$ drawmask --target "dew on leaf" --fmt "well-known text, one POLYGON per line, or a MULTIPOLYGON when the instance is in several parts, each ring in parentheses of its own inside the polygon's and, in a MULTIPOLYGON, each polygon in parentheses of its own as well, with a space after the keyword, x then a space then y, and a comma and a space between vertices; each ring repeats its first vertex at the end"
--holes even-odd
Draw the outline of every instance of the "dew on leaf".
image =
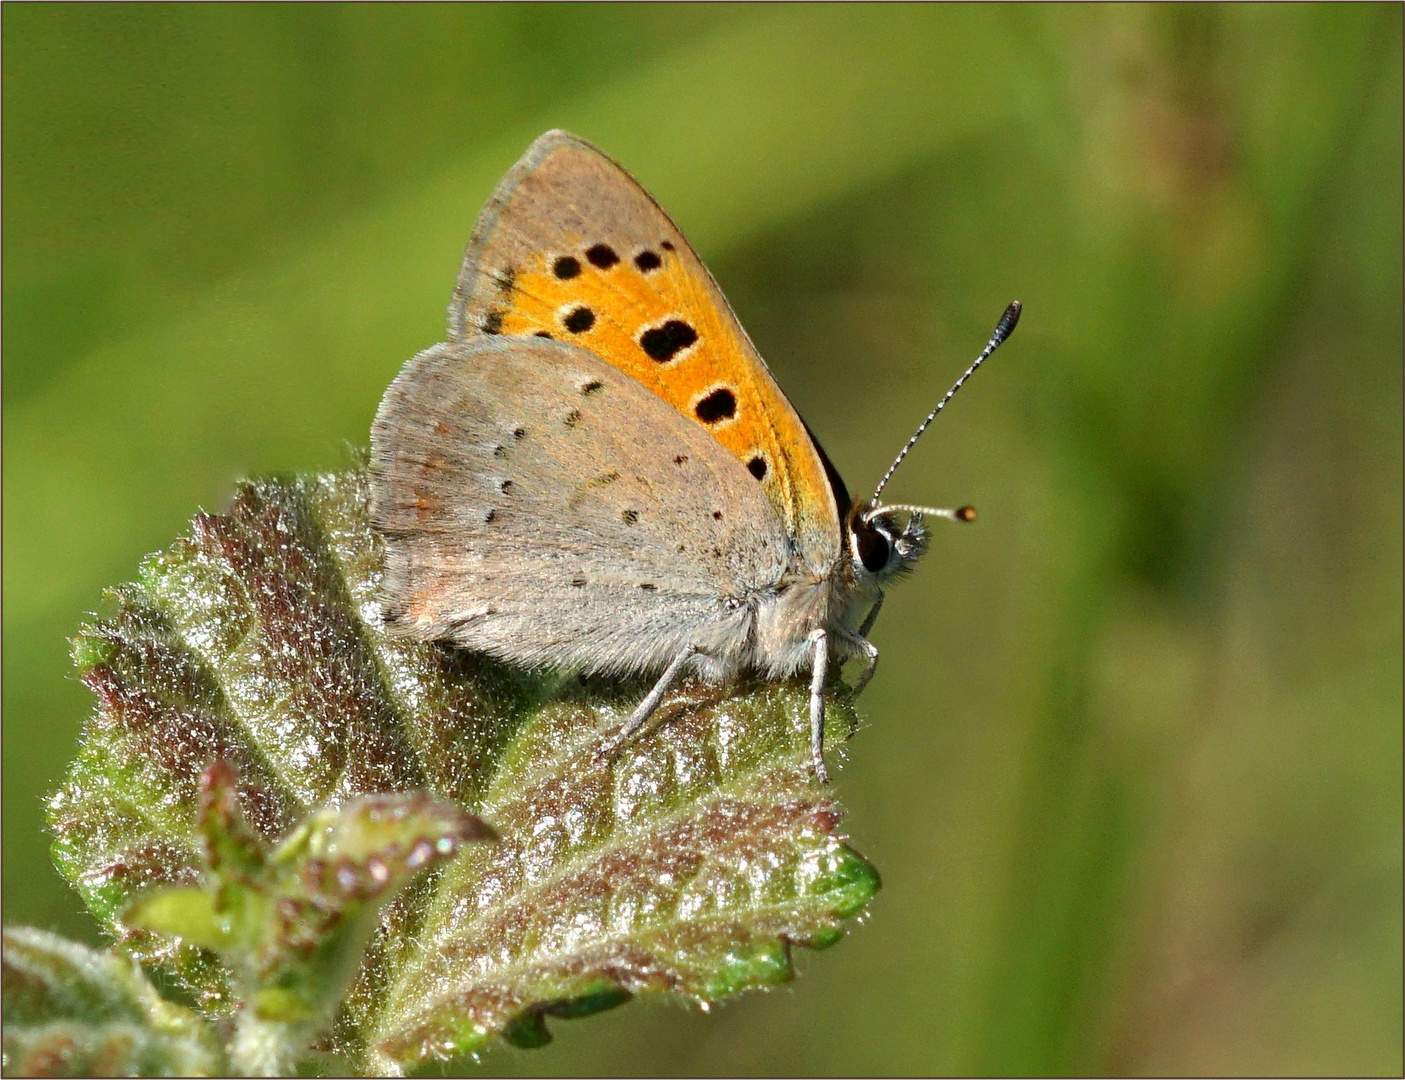
MULTIPOLYGON (((590 704, 576 680, 555 681, 442 645, 400 637, 382 622, 380 586, 386 540, 368 526, 369 480, 358 471, 245 487, 228 515, 210 515, 211 528, 132 587, 134 597, 173 620, 172 649, 214 680, 197 700, 183 675, 133 659, 119 676, 131 691, 152 689, 205 724, 212 701, 235 717, 225 736, 250 762, 270 762, 267 773, 249 772, 249 797, 272 799, 270 836, 286 835, 308 810, 373 791, 428 789, 482 814, 499 832, 499 844, 467 847, 451 836, 418 837, 351 866, 329 865, 323 881, 366 892, 436 858, 451 862, 438 876, 421 878, 383 928, 357 985, 369 989, 347 1001, 332 1041, 346 1059, 421 1069, 428 1058, 479 1051, 523 1013, 581 996, 581 979, 598 973, 611 986, 646 986, 660 968, 676 973, 676 993, 700 1002, 775 978, 782 941, 815 941, 878 887, 870 869, 837 840, 838 815, 807 775, 807 694, 803 685, 697 692, 685 686, 669 697, 665 721, 645 732, 608 767, 580 767, 591 741, 622 723, 632 703, 590 704), (230 564, 215 539, 245 544, 249 558, 230 564)), ((189 727, 173 727, 169 756, 149 756, 113 775, 111 762, 130 762, 128 718, 101 702, 66 787, 48 805, 65 850, 64 872, 91 898, 108 928, 132 890, 195 877, 200 840, 176 823, 170 837, 153 835, 150 821, 185 822, 190 788, 175 781, 169 762, 199 749, 189 727), (174 852, 139 873, 130 853, 144 849, 174 852), (145 817, 112 809, 137 806, 145 817)), ((211 961, 187 947, 164 944, 142 957, 199 1000, 229 1000, 228 972, 211 981, 211 961)), ((75 655, 130 656, 128 623, 98 621, 75 655)), ((405 816, 396 806, 367 814, 384 830, 405 816)), ((831 716, 848 717, 847 704, 836 698, 831 716)))

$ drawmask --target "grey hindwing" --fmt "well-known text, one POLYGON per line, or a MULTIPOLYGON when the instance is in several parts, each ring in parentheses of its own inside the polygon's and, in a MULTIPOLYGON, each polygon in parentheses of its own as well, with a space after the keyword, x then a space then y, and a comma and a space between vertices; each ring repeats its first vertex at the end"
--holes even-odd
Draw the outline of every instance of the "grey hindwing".
POLYGON ((791 557, 779 516, 752 475, 719 442, 648 390, 580 347, 544 339, 481 337, 434 346, 409 361, 388 390, 372 427, 372 520, 387 546, 382 600, 388 622, 423 640, 443 639, 517 663, 606 672, 657 671, 690 643, 717 653, 740 651, 751 632, 749 598, 778 584, 791 557))

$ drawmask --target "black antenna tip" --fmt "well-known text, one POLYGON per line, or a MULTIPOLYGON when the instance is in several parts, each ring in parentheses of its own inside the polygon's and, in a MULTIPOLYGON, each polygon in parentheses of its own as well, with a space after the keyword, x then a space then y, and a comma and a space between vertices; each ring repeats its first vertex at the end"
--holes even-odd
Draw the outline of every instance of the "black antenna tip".
MULTIPOLYGON (((977 517, 977 512, 975 506, 967 505, 961 507, 955 511, 955 518, 962 522, 970 523, 975 521, 977 517)), ((1019 314, 1016 309, 1016 316, 1019 314)))
POLYGON ((1007 307, 997 325, 994 335, 997 341, 1002 342, 1014 331, 1021 315, 1022 305, 1020 301, 1013 301, 1007 307))
MULTIPOLYGON (((966 381, 990 356, 1015 329, 1022 310, 1022 303, 1014 301, 1007 306, 986 346, 975 360, 956 381, 922 422, 904 446, 883 476, 867 504, 869 508, 876 507, 880 496, 895 471, 927 428, 966 381)), ((962 520, 974 520, 974 508, 967 507, 960 511, 962 520), (964 516, 969 511, 970 517, 964 516)))

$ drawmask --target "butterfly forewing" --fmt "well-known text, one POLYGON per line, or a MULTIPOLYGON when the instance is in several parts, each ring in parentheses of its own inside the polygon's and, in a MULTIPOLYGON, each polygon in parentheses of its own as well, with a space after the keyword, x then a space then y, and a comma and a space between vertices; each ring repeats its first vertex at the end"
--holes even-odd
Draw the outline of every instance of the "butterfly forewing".
POLYGON ((391 622, 425 640, 443 639, 511 661, 599 671, 643 671, 665 663, 704 633, 745 636, 746 597, 775 586, 786 568, 786 538, 781 522, 758 484, 700 427, 680 422, 672 408, 619 371, 578 347, 530 338, 480 337, 433 347, 407 364, 385 396, 372 431, 372 517, 386 544, 385 609, 391 622))
POLYGON ((451 341, 486 335, 553 338, 583 347, 665 401, 741 460, 779 515, 803 565, 825 572, 840 550, 838 509, 821 458, 801 421, 753 347, 705 267, 667 216, 625 171, 591 145, 560 131, 539 138, 502 182, 478 221, 460 276, 451 313, 451 341))

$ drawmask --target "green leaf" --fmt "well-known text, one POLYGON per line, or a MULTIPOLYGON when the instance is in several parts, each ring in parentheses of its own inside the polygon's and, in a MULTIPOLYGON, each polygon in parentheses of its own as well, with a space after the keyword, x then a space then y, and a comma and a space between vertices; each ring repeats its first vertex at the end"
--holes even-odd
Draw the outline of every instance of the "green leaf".
POLYGON ((125 914, 125 922, 131 927, 185 940, 194 945, 211 950, 227 952, 236 949, 241 944, 239 935, 224 915, 217 911, 215 895, 207 889, 188 886, 174 886, 159 889, 134 903, 125 914))
POLYGON ((362 796, 338 808, 327 808, 310 815, 273 854, 265 880, 256 885, 269 916, 257 958, 256 1014, 267 1021, 318 1024, 329 1018, 362 958, 366 941, 376 928, 378 912, 415 874, 454 858, 467 841, 496 839, 493 831, 477 818, 452 805, 418 793, 362 796))
POLYGON ((4 1071, 7 1076, 215 1075, 228 1070, 212 1031, 196 1013, 161 999, 134 961, 113 953, 101 953, 46 932, 27 927, 3 931, 3 965, 4 1071))
MULTIPOLYGON (((56 861, 99 917, 140 957, 161 967, 214 1013, 230 1015, 241 999, 238 1060, 279 1060, 277 1025, 320 1023, 330 991, 355 974, 327 1047, 368 1071, 396 1071, 507 1041, 526 1047, 549 1039, 545 1019, 587 1016, 641 993, 661 993, 699 1005, 790 978, 792 945, 831 946, 879 886, 876 871, 842 841, 839 810, 809 773, 807 695, 801 685, 682 686, 663 706, 658 723, 610 763, 592 754, 647 688, 518 671, 474 654, 390 638, 378 621, 379 543, 367 524, 364 470, 244 484, 227 514, 198 516, 190 536, 144 563, 137 583, 111 593, 111 613, 82 629, 73 652, 99 704, 67 781, 49 803, 56 861), (379 907, 420 868, 450 855, 453 860, 379 907), (459 846, 489 835, 486 820, 499 842, 459 846)), ((832 746, 854 723, 846 693, 830 693, 832 746)))
POLYGON ((214 951, 229 965, 242 1004, 232 1057, 244 1072, 283 1074, 293 1068, 312 1040, 323 1032, 363 956, 366 941, 375 929, 378 912, 416 873, 453 858, 466 841, 495 838, 491 829, 459 808, 418 793, 361 796, 339 807, 323 807, 300 822, 272 854, 248 826, 238 805, 238 779, 226 762, 217 758, 201 775, 197 830, 204 843, 206 888, 175 886, 159 888, 137 900, 123 916, 124 924, 214 951))

